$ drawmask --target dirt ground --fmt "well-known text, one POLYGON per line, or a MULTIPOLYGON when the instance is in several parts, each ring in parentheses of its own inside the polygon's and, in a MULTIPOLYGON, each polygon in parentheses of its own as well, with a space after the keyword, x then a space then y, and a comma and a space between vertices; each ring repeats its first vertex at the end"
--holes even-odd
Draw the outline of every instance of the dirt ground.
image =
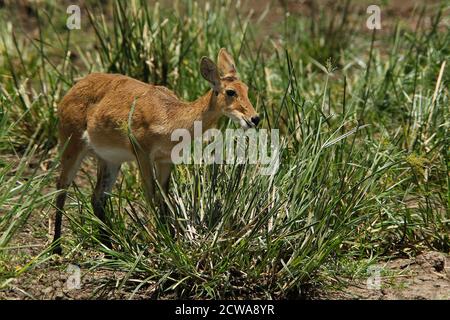
POLYGON ((377 282, 372 279, 354 280, 341 279, 345 284, 341 290, 328 291, 318 296, 321 299, 330 299, 334 300, 351 299, 384 300, 450 300, 450 280, 449 276, 450 264, 450 255, 431 251, 422 254, 412 259, 396 259, 379 265, 382 271, 378 287, 377 282))
MULTIPOLYGON (((384 271, 389 271, 396 274, 381 277, 380 288, 368 288, 366 280, 352 281, 341 279, 348 284, 338 290, 324 292, 312 299, 349 300, 357 299, 376 300, 450 300, 449 256, 434 252, 428 252, 413 259, 399 259, 388 262, 384 267, 384 271)), ((85 268, 81 268, 80 289, 70 287, 70 279, 69 266, 73 261, 61 259, 52 261, 13 280, 7 289, 0 290, 0 299, 91 299, 95 298, 108 299, 154 299, 158 297, 154 286, 150 285, 139 290, 134 294, 132 288, 120 287, 120 279, 125 274, 106 270, 91 272, 85 268), (117 288, 111 290, 112 286, 117 288)))

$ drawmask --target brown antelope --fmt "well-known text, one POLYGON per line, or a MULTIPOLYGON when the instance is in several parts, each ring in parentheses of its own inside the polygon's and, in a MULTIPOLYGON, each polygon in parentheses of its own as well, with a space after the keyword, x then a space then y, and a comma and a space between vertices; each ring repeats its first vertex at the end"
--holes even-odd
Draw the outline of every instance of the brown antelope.
MULTIPOLYGON (((78 81, 64 97, 58 107, 59 125, 59 141, 64 150, 61 157, 61 173, 56 188, 61 191, 56 197, 56 210, 54 230, 54 252, 60 254, 61 250, 60 243, 62 216, 67 190, 74 178, 84 157, 90 152, 94 154, 98 160, 97 171, 97 181, 92 198, 92 204, 95 215, 105 223, 105 205, 123 162, 137 160, 139 165, 145 193, 149 200, 154 200, 154 183, 156 178, 164 192, 168 191, 169 179, 172 168, 171 157, 171 150, 177 142, 171 141, 171 133, 176 129, 183 128, 192 132, 195 121, 201 121, 203 130, 213 127, 222 115, 226 115, 245 129, 256 126, 259 122, 259 118, 248 98, 248 87, 238 78, 234 61, 223 47, 219 52, 217 65, 206 56, 201 59, 200 68, 201 74, 211 85, 212 89, 193 102, 183 102, 171 91, 165 87, 147 84, 123 75, 113 74, 93 73, 78 81), (125 126, 131 122, 131 130, 138 148, 130 140, 125 126), (134 113, 130 112, 133 105, 134 113)), ((110 246, 102 230, 101 241, 110 246)))

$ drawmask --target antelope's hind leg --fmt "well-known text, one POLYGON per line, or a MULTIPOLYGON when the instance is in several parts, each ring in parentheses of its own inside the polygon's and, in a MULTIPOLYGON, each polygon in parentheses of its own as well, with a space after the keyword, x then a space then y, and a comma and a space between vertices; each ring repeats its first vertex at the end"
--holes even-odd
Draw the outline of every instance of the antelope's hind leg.
POLYGON ((66 147, 61 156, 61 169, 59 178, 57 182, 57 189, 59 192, 56 198, 56 210, 54 222, 54 237, 52 242, 53 248, 53 253, 61 255, 62 251, 61 246, 59 241, 61 236, 61 230, 63 210, 67 194, 67 190, 73 181, 76 174, 87 151, 85 144, 80 139, 72 138, 68 142, 66 147))
MULTIPOLYGON (((119 164, 109 162, 102 159, 98 157, 97 172, 97 180, 95 189, 93 194, 91 203, 95 214, 104 224, 107 224, 105 213, 105 208, 111 191, 117 178, 121 165, 119 164)), ((100 241, 105 245, 111 249, 111 243, 105 229, 102 226, 99 231, 100 231, 100 241)))

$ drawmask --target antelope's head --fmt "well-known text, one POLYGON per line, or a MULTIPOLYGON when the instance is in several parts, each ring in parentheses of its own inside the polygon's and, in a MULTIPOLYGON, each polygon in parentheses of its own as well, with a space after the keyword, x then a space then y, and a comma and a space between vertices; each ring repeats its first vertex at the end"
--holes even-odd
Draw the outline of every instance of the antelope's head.
POLYGON ((259 123, 260 119, 248 97, 248 86, 239 79, 233 59, 223 47, 219 52, 217 65, 210 59, 206 57, 202 57, 200 68, 202 76, 210 83, 217 98, 216 107, 225 115, 241 126, 244 130, 252 127, 256 127, 259 123))

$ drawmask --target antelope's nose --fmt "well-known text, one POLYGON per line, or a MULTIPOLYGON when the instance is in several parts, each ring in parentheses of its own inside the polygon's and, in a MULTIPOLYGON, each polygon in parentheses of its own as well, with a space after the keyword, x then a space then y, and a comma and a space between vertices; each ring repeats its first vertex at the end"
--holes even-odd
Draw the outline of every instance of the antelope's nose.
POLYGON ((260 120, 259 116, 254 116, 256 117, 252 117, 251 120, 254 125, 257 126, 260 121, 260 120))

